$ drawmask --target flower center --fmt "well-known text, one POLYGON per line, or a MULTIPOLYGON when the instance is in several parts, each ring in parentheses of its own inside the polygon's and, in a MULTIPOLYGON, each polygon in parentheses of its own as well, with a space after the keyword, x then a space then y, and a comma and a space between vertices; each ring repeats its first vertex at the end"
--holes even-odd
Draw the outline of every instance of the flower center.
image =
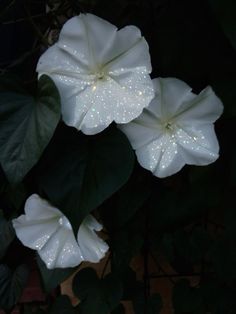
POLYGON ((163 127, 164 131, 171 132, 175 131, 174 130, 174 123, 173 125, 172 121, 167 121, 163 123, 163 127))
POLYGON ((104 79, 106 75, 104 71, 100 71, 96 73, 96 77, 99 81, 100 80, 104 79))

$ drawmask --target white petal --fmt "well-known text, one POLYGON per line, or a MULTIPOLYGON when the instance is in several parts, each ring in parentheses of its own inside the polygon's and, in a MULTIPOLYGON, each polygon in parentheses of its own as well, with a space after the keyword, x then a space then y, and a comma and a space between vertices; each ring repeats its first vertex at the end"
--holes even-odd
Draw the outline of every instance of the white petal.
POLYGON ((109 72, 116 71, 116 69, 123 69, 124 71, 141 67, 143 67, 144 74, 150 73, 152 70, 148 44, 144 38, 142 37, 139 29, 133 26, 127 26, 117 32, 116 41, 115 41, 111 51, 112 53, 108 59, 107 57, 107 61, 104 66, 109 72))
POLYGON ((96 84, 88 87, 82 92, 76 96, 76 104, 64 107, 64 121, 69 125, 74 126, 78 129, 81 129, 83 133, 90 135, 91 134, 95 134, 105 129, 112 121, 116 121, 118 123, 126 123, 132 120, 136 117, 139 116, 143 109, 152 98, 153 94, 152 89, 150 91, 142 82, 138 82, 135 74, 130 74, 129 81, 129 86, 120 84, 119 82, 109 78, 103 80, 99 80, 96 84))
POLYGON ((33 219, 28 220, 28 216, 24 215, 22 215, 16 219, 15 218, 12 222, 17 236, 22 243, 26 246, 32 249, 38 250, 42 248, 51 236, 54 233, 58 226, 58 219, 47 219, 31 220, 33 219))
POLYGON ((65 23, 60 34, 59 41, 59 46, 71 53, 79 54, 83 59, 87 59, 91 71, 98 65, 108 61, 106 58, 107 51, 109 51, 113 45, 117 30, 115 26, 104 20, 94 15, 90 14, 79 14, 81 15, 72 18, 65 23))
POLYGON ((119 129, 125 133, 129 140, 133 149, 135 150, 147 145, 161 136, 162 136, 162 129, 157 126, 158 127, 150 127, 153 125, 155 126, 155 121, 153 121, 153 118, 149 116, 147 112, 145 112, 138 118, 134 120, 127 124, 121 125, 118 126, 119 129))
POLYGON ((63 268, 74 267, 80 264, 83 260, 80 249, 77 242, 71 229, 63 228, 58 228, 56 232, 52 235, 45 245, 38 252, 41 258, 45 263, 49 269, 56 268, 63 268))
POLYGON ((47 201, 43 199, 38 195, 36 194, 32 194, 26 201, 24 211, 25 209, 26 216, 26 220, 29 221, 33 220, 33 221, 42 219, 46 220, 54 217, 59 219, 62 214, 58 209, 54 207, 47 201))
POLYGON ((68 219, 56 208, 50 205, 47 201, 42 199, 38 195, 34 194, 27 199, 25 206, 25 211, 26 215, 22 215, 12 221, 17 236, 22 243, 26 246, 36 250, 49 269, 56 268, 60 268, 75 267, 85 260, 95 262, 99 261, 104 255, 108 249, 107 244, 96 235, 95 231, 98 231, 102 229, 102 225, 97 222, 95 218, 90 215, 86 217, 79 230, 78 235, 79 241, 77 241, 72 230, 72 227, 68 219))
POLYGON ((221 101, 215 94, 211 87, 206 87, 200 94, 195 96, 193 100, 189 102, 184 104, 176 114, 178 116, 178 120, 182 123, 190 126, 193 124, 200 124, 212 123, 216 121, 223 112, 223 106, 221 101))
POLYGON ((201 125, 201 129, 196 129, 195 127, 189 128, 180 129, 177 131, 175 136, 178 143, 178 150, 184 160, 186 164, 201 165, 206 165, 211 163, 215 161, 218 157, 219 149, 219 145, 215 133, 213 124, 208 125, 201 125))
POLYGON ((184 165, 183 159, 179 156, 178 151, 177 145, 174 139, 169 135, 165 134, 159 138, 151 142, 151 143, 136 150, 136 154, 139 162, 145 169, 152 171, 154 175, 161 178, 169 176, 179 171, 184 165))
POLYGON ((154 96, 153 85, 149 76, 151 65, 147 42, 141 35, 140 30, 132 25, 118 31, 114 25, 91 14, 81 14, 66 22, 62 29, 58 42, 44 53, 39 60, 37 68, 39 75, 46 74, 52 78, 59 89, 62 106, 62 116, 65 123, 78 129, 87 134, 95 134, 102 131, 113 121, 120 123, 127 123, 137 117, 148 104, 154 96))
POLYGON ((41 56, 38 62, 36 71, 41 75, 43 74, 54 75, 64 75, 68 76, 68 81, 65 81, 65 83, 69 84, 73 82, 73 78, 79 78, 83 75, 88 75, 90 71, 90 65, 88 61, 84 58, 82 58, 80 54, 75 52, 71 53, 65 50, 57 43, 56 44, 47 49, 41 56))
POLYGON ((94 218, 90 215, 85 218, 85 219, 81 225, 78 232, 77 239, 84 260, 91 262, 97 262, 102 258, 104 257, 109 247, 108 246, 102 239, 98 237, 94 230, 99 230, 101 225, 96 223, 94 218))
POLYGON ((87 215, 89 216, 86 216, 83 222, 83 223, 87 225, 88 228, 93 229, 96 231, 100 231, 104 228, 103 227, 92 215, 87 215))
POLYGON ((59 210, 51 206, 47 201, 40 198, 37 194, 32 194, 27 200, 25 204, 25 211, 26 215, 22 215, 16 219, 12 221, 17 236, 25 246, 29 247, 32 249, 39 249, 43 247, 43 246, 57 228, 58 222, 61 216, 61 214, 59 210))
POLYGON ((153 84, 155 89, 156 96, 155 100, 156 104, 156 114, 161 117, 165 120, 171 119, 182 107, 183 103, 191 101, 196 96, 191 91, 192 89, 184 82, 178 79, 174 78, 159 78, 153 80, 153 84))

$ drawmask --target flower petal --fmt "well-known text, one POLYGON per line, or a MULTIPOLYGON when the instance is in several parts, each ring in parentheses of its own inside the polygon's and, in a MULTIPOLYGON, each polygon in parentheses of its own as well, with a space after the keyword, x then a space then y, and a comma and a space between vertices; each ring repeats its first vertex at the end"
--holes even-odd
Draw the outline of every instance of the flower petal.
POLYGON ((32 249, 39 250, 43 247, 50 238, 53 233, 54 233, 58 226, 58 219, 47 219, 31 220, 33 219, 28 220, 28 218, 26 215, 22 215, 16 219, 12 221, 16 234, 20 241, 26 246, 32 249))
POLYGON ((142 113, 143 108, 147 103, 147 99, 151 100, 153 96, 152 94, 152 90, 150 91, 141 83, 137 91, 137 83, 135 75, 131 75, 129 79, 129 88, 110 78, 100 80, 76 96, 76 103, 73 107, 71 106, 64 109, 64 120, 68 125, 75 126, 77 129, 81 129, 83 133, 90 135, 95 134, 105 129, 112 121, 116 121, 118 123, 127 123, 142 113), (65 120, 66 116, 68 120, 65 120), (140 93, 145 95, 140 95, 140 93))
POLYGON ((26 200, 25 207, 26 219, 27 221, 44 220, 48 220, 52 218, 54 218, 59 219, 62 215, 62 214, 58 209, 54 207, 47 201, 43 199, 38 195, 37 194, 33 194, 26 200))
POLYGON ((223 107, 221 102, 209 86, 198 95, 191 92, 191 88, 186 84, 178 79, 170 78, 160 78, 152 80, 156 94, 154 98, 140 116, 129 123, 119 127, 127 136, 136 152, 139 163, 145 168, 151 171, 158 177, 165 177, 173 174, 179 171, 185 164, 206 165, 215 161, 218 157, 219 149, 219 145, 215 134, 213 122, 219 117, 222 112, 223 107))
POLYGON ((179 128, 175 135, 179 147, 178 150, 184 160, 186 164, 201 165, 206 165, 211 163, 215 161, 218 157, 219 150, 219 146, 218 141, 215 134, 214 127, 211 123, 208 125, 201 125, 201 129, 197 129, 195 126, 191 128, 179 128))
POLYGON ((193 124, 198 124, 200 125, 208 123, 212 123, 216 121, 223 112, 223 106, 221 101, 215 94, 211 87, 206 87, 199 95, 195 95, 194 99, 188 103, 185 103, 176 114, 176 118, 178 115, 178 121, 183 124, 191 126, 193 124))
POLYGON ((56 208, 50 205, 47 201, 40 198, 37 194, 32 194, 27 200, 25 206, 25 214, 12 221, 17 236, 24 245, 38 251, 38 253, 49 269, 60 267, 59 268, 75 267, 85 260, 93 262, 98 262, 104 255, 108 248, 107 244, 96 235, 95 231, 98 231, 102 229, 102 225, 97 222, 91 215, 87 216, 81 225, 78 233, 79 243, 77 241, 72 230, 72 227, 68 219, 56 208))
POLYGON ((63 268, 74 267, 80 264, 84 260, 82 256, 81 257, 81 252, 73 233, 70 229, 64 228, 58 228, 56 232, 54 233, 43 247, 43 248, 38 251, 38 253, 49 269, 58 268, 63 268))
POLYGON ((119 129, 125 133, 129 140, 133 149, 135 150, 147 145, 151 142, 162 136, 162 129, 158 127, 150 127, 156 122, 153 122, 153 118, 148 115, 143 113, 140 117, 134 120, 129 123, 121 125, 118 126, 119 129))
POLYGON ((168 135, 164 134, 157 139, 153 141, 149 144, 138 149, 136 151, 137 158, 141 166, 153 172, 156 176, 161 178, 169 176, 177 172, 184 166, 184 162, 180 155, 178 154, 178 150, 177 145, 175 139, 168 135))
MULTIPOLYGON (((101 65, 109 61, 106 57, 107 50, 109 52, 112 46, 117 32, 117 28, 109 22, 102 19, 92 14, 79 14, 81 15, 72 18, 65 23, 60 34, 59 41, 60 47, 64 49, 70 53, 77 54, 83 59, 87 59, 90 70, 94 70, 99 64, 101 65)), ((119 50, 117 52, 119 55, 119 50)))
POLYGON ((154 96, 153 85, 149 76, 151 65, 147 42, 141 35, 140 30, 134 26, 128 26, 118 31, 115 26, 104 20, 91 14, 81 14, 66 22, 63 27, 58 42, 44 53, 40 58, 37 68, 39 75, 46 74, 52 77, 60 92, 62 107, 62 116, 65 123, 82 131, 86 134, 95 134, 102 131, 113 121, 120 123, 126 123, 136 118, 149 103, 154 96))
POLYGON ((116 71, 117 67, 119 69, 128 70, 143 67, 143 73, 150 73, 152 70, 148 44, 146 40, 141 35, 140 31, 137 27, 133 26, 127 26, 117 32, 115 40, 111 50, 110 55, 107 59, 108 60, 104 65, 105 69, 111 72, 116 71))
POLYGON ((156 108, 156 114, 164 120, 168 120, 174 117, 178 111, 183 107, 183 103, 191 101, 196 96, 191 91, 192 89, 184 82, 178 79, 174 78, 158 78, 153 80, 153 84, 155 89, 156 97, 155 96, 156 108))
POLYGON ((84 260, 91 262, 97 262, 105 256, 105 254, 109 248, 107 244, 102 239, 98 237, 94 230, 98 230, 100 229, 100 225, 96 223, 94 218, 90 215, 85 218, 85 219, 81 225, 78 232, 77 239, 84 260))

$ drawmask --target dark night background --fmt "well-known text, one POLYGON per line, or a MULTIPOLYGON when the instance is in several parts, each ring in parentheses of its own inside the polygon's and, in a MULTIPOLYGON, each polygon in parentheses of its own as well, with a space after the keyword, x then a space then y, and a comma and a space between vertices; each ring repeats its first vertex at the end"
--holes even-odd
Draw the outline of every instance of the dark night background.
MULTIPOLYGON (((120 28, 130 24, 138 26, 149 44, 153 69, 152 77, 175 77, 187 82, 197 94, 209 84, 224 103, 224 114, 216 123, 216 131, 220 144, 220 158, 212 165, 205 167, 193 167, 185 166, 177 175, 161 180, 157 179, 137 165, 128 183, 118 192, 104 202, 97 210, 110 236, 112 276, 118 277, 123 287, 123 294, 120 299, 131 300, 136 314, 159 314, 162 302, 158 294, 150 294, 149 283, 153 277, 144 269, 143 280, 136 280, 135 274, 130 267, 130 261, 135 256, 142 256, 145 264, 152 254, 156 258, 162 256, 180 278, 176 277, 173 284, 172 302, 175 314, 232 314, 236 313, 236 166, 236 19, 236 2, 232 0, 112 0, 67 0, 63 1, 19 0, 0 0, 0 36, 1 40, 0 59, 0 93, 4 88, 4 77, 18 76, 26 89, 34 91, 36 79, 35 68, 39 56, 46 48, 50 30, 58 31, 65 20, 71 16, 83 12, 89 12, 104 18, 120 28), (197 286, 189 285, 188 277, 195 273, 199 274, 199 282, 197 286), (46 15, 45 11, 46 2, 51 8, 46 15), (139 195, 137 203, 131 201, 139 195), (113 208, 112 216, 108 209, 113 208)), ((0 204, 6 218, 10 218, 13 209, 21 210, 26 191, 40 190, 45 178, 38 180, 43 169, 51 164, 50 156, 57 156, 58 150, 46 150, 41 160, 24 179, 23 186, 11 189, 1 173, 0 204)), ((103 302, 115 302, 120 285, 114 280, 111 295, 107 292, 111 284, 108 277, 99 287, 89 269, 87 274, 94 289, 87 294, 87 303, 93 299, 94 307, 86 312, 89 307, 83 299, 79 314, 107 314, 103 302), (102 301, 97 296, 95 286, 105 290, 102 301)), ((25 251, 21 249, 18 242, 14 240, 2 261, 14 268, 20 263, 28 263, 25 251), (14 260, 11 249, 15 246, 19 252, 19 260, 14 260)), ((63 136, 74 137, 74 131, 60 124, 51 142, 63 144, 63 136)), ((112 310, 112 314, 124 314, 123 305, 120 305, 112 310)), ((86 271, 76 278, 86 290, 84 278, 86 271)), ((59 284, 63 277, 60 272, 54 276, 59 284)), ((4 291, 0 286, 0 300, 5 298, 4 291)), ((165 274, 167 280, 172 279, 171 275, 165 274)), ((77 291, 79 296, 83 295, 82 291, 77 291)), ((72 309, 68 307, 68 313, 72 313, 72 309)))

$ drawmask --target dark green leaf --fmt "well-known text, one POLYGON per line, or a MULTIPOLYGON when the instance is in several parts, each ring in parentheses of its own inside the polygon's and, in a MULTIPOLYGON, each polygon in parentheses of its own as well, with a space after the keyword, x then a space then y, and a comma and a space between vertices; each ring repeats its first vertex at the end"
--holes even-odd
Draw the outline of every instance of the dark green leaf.
POLYGON ((133 233, 128 231, 130 230, 123 230, 119 232, 118 232, 112 237, 110 245, 111 246, 112 254, 112 264, 113 270, 119 273, 122 272, 127 269, 128 266, 132 258, 137 255, 140 251, 143 244, 144 239, 143 238, 139 233, 133 233))
POLYGON ((81 270, 80 270, 73 280, 73 290, 75 294, 76 295, 82 300, 86 298, 89 294, 92 289, 95 289, 96 291, 98 284, 99 286, 99 282, 96 271, 94 269, 90 268, 85 268, 81 270))
POLYGON ((1 264, 0 267, 0 308, 7 309, 5 310, 10 309, 17 303, 27 282, 29 274, 28 268, 24 265, 19 266, 13 271, 5 265, 1 264))
POLYGON ((48 155, 51 159, 43 171, 40 182, 42 188, 52 202, 60 208, 70 221, 76 234, 81 222, 87 214, 98 206, 120 188, 129 178, 133 168, 134 160, 134 155, 129 143, 124 134, 115 128, 112 128, 96 136, 85 136, 73 128, 69 128, 63 127, 62 134, 58 139, 58 144, 51 143, 58 147, 53 152, 48 150, 48 155))
POLYGON ((35 98, 29 95, 12 92, 0 92, 0 161, 8 179, 12 183, 20 182, 30 169, 36 164, 50 140, 60 119, 60 99, 58 91, 52 80, 48 77, 44 75, 39 79, 38 88, 38 93, 35 98))
POLYGON ((77 313, 76 309, 74 308, 73 307, 69 298, 70 297, 63 295, 65 296, 60 296, 57 298, 56 299, 52 306, 52 307, 49 312, 49 314, 73 314, 77 313))
POLYGON ((15 237, 15 233, 12 225, 11 222, 6 220, 3 216, 2 212, 0 210, 0 244, 1 242, 0 249, 0 260, 4 255, 6 250, 14 238, 15 237))
POLYGON ((46 292, 49 292, 56 288, 59 284, 65 280, 75 272, 75 268, 69 268, 63 269, 57 268, 50 270, 49 270, 39 256, 37 257, 37 261, 41 275, 42 278, 43 286, 46 292))
POLYGON ((144 175, 134 171, 128 182, 102 206, 102 216, 104 223, 107 223, 106 227, 113 230, 118 229, 124 226, 135 214, 137 210, 141 208, 149 197, 151 193, 151 188, 152 188, 149 175, 144 175), (112 216, 110 213, 112 207, 112 216))
POLYGON ((19 210, 25 201, 28 195, 27 192, 27 190, 23 183, 20 183, 15 185, 7 184, 7 185, 5 189, 5 194, 6 198, 9 203, 11 208, 15 209, 17 211, 19 210))
POLYGON ((81 314, 108 314, 119 305, 122 297, 122 287, 120 281, 115 275, 109 274, 103 279, 99 280, 94 270, 88 268, 80 271, 75 277, 73 281, 73 291, 78 297, 81 301, 79 307, 81 314))

